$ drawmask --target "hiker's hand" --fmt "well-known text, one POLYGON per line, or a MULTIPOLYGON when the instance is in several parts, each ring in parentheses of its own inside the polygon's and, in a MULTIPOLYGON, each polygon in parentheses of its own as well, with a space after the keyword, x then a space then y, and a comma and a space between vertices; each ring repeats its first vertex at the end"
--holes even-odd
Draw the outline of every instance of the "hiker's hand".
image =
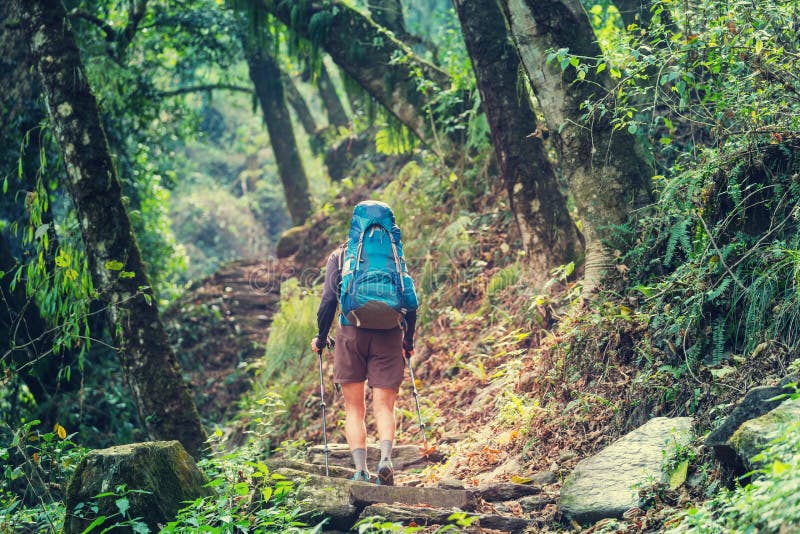
POLYGON ((325 346, 324 342, 321 347, 319 344, 319 339, 318 337, 314 337, 311 343, 311 347, 313 352, 317 353, 321 351, 325 346))
POLYGON ((409 342, 405 338, 402 343, 404 354, 407 358, 411 358, 412 357, 414 353, 414 349, 413 342, 409 342))

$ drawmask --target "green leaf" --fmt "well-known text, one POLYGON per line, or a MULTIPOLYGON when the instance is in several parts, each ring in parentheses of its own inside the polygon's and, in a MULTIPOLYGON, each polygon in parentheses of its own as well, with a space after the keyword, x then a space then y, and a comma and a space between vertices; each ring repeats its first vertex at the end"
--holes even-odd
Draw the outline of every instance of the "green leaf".
POLYGON ((117 260, 108 260, 110 261, 106 261, 104 265, 106 269, 113 271, 120 271, 124 267, 123 263, 117 260))
POLYGON ((638 125, 634 123, 631 123, 628 128, 628 132, 631 134, 635 134, 638 130, 638 125))
POLYGON ((597 64, 596 73, 598 74, 602 72, 606 69, 607 64, 604 62, 597 64))
POLYGON ((126 517, 128 510, 130 506, 129 500, 124 497, 115 501, 116 506, 123 517, 126 517))
POLYGON ((104 523, 107 517, 103 515, 102 515, 98 517, 87 527, 87 528, 83 530, 81 534, 87 534, 93 530, 96 527, 104 523))
POLYGON ((675 490, 681 486, 685 481, 687 476, 688 468, 688 460, 685 460, 678 464, 678 465, 672 472, 669 479, 669 486, 670 490, 675 490))
POLYGON ((238 496, 246 496, 249 492, 249 485, 245 482, 240 482, 236 484, 235 483, 234 490, 238 496))
POLYGON ((265 487, 262 491, 262 496, 264 503, 268 502, 272 495, 273 491, 274 490, 270 487, 265 487))
POLYGON ((4 180, 3 187, 3 194, 6 194, 8 190, 8 178, 7 176, 4 180))

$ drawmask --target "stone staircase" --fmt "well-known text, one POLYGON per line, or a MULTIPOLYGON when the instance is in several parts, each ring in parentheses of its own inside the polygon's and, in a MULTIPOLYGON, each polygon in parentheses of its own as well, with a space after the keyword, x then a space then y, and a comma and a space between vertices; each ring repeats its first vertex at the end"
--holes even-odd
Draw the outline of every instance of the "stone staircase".
MULTIPOLYGON (((418 446, 412 445, 396 446, 393 451, 397 485, 391 487, 349 480, 354 475, 349 451, 346 445, 331 444, 329 448, 329 476, 325 477, 324 454, 321 445, 310 448, 304 461, 275 458, 268 461, 273 472, 295 480, 304 480, 299 496, 309 502, 309 510, 320 513, 328 520, 325 532, 347 532, 360 520, 370 517, 420 527, 454 524, 463 532, 535 532, 537 523, 519 513, 527 499, 530 506, 541 508, 555 501, 555 497, 548 497, 542 494, 541 486, 535 483, 523 484, 503 483, 467 488, 458 481, 451 480, 437 487, 421 487, 409 472, 443 460, 440 454, 422 455, 418 446), (497 509, 504 509, 508 513, 498 513, 497 509), (516 515, 510 512, 513 508, 519 511, 516 515)), ((378 446, 369 446, 367 453, 369 466, 377 465, 380 452, 378 446)))

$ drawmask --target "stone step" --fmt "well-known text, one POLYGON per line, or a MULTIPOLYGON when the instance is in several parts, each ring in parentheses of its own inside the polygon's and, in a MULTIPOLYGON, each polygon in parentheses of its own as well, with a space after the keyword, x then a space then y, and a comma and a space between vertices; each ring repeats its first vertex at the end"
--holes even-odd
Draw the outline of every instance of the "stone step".
POLYGON ((477 504, 475 497, 471 492, 463 490, 447 490, 435 488, 394 486, 380 486, 372 484, 355 484, 350 487, 351 502, 357 506, 366 506, 381 503, 397 503, 409 505, 426 505, 436 508, 457 508, 463 510, 474 510, 477 504))
POLYGON ((307 501, 309 512, 319 512, 330 519, 329 527, 333 529, 348 530, 357 520, 362 510, 370 505, 395 503, 406 506, 423 505, 429 507, 454 511, 470 511, 475 509, 477 501, 473 493, 463 490, 446 490, 434 488, 403 487, 397 486, 379 486, 371 483, 351 481, 343 478, 327 477, 288 467, 279 467, 273 472, 291 479, 305 481, 299 485, 299 499, 307 501))
MULTIPOLYGON (((392 455, 392 460, 395 470, 404 470, 424 467, 431 463, 439 463, 444 457, 437 451, 427 456, 423 455, 419 446, 415 445, 398 445, 393 448, 392 455)), ((329 464, 343 467, 352 468, 353 463, 351 454, 347 444, 329 444, 329 464)), ((324 465, 324 454, 322 445, 316 445, 309 448, 306 457, 308 463, 324 465)), ((367 463, 374 469, 380 459, 380 448, 376 445, 367 445, 367 463)))
MULTIPOLYGON (((287 468, 301 471, 321 476, 325 476, 325 469, 324 465, 307 463, 300 461, 277 458, 270 458, 265 461, 266 465, 270 467, 273 471, 282 468, 287 468)), ((355 470, 350 468, 343 467, 335 465, 329 465, 329 476, 332 477, 347 479, 352 479, 355 474, 355 470)))
POLYGON ((455 513, 451 510, 423 507, 403 507, 392 505, 377 504, 366 507, 361 513, 359 520, 369 517, 380 517, 387 521, 398 522, 402 523, 406 526, 416 525, 422 527, 437 525, 446 525, 451 524, 457 527, 459 532, 477 531, 477 527, 507 532, 519 533, 534 526, 534 522, 521 518, 488 514, 460 514, 459 518, 450 519, 455 513), (459 519, 464 522, 459 523, 459 519))

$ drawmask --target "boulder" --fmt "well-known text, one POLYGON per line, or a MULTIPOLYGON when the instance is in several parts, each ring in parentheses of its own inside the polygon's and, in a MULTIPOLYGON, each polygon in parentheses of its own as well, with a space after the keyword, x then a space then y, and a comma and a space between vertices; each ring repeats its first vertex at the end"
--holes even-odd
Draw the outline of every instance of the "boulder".
POLYGON ((213 491, 206 487, 207 479, 178 441, 129 444, 90 452, 78 466, 67 488, 64 534, 82 533, 97 517, 106 516, 106 520, 98 531, 129 518, 140 518, 155 533, 162 525, 174 519, 177 512, 188 501, 212 495, 213 491), (109 492, 111 495, 99 498, 94 496, 109 492), (124 485, 124 490, 117 489, 124 485))
POLYGON ((729 439, 727 444, 736 455, 738 459, 747 470, 751 470, 760 467, 752 458, 763 450, 769 442, 778 437, 787 425, 800 420, 800 399, 786 400, 776 408, 760 417, 744 422, 729 439))
POLYGON ((742 474, 745 470, 745 465, 729 443, 730 438, 745 422, 762 416, 780 405, 786 399, 770 400, 778 396, 792 391, 784 389, 783 384, 776 386, 763 386, 752 388, 736 406, 719 427, 709 434, 705 441, 705 446, 712 448, 717 458, 724 467, 735 474, 742 474))
POLYGON ((665 459, 664 453, 669 454, 675 450, 675 445, 686 445, 692 441, 691 418, 660 418, 653 419, 620 439, 593 457, 582 460, 564 482, 559 499, 559 509, 564 516, 580 523, 593 522, 604 518, 621 517, 627 510, 639 506, 638 489, 662 479, 661 466, 665 459))

